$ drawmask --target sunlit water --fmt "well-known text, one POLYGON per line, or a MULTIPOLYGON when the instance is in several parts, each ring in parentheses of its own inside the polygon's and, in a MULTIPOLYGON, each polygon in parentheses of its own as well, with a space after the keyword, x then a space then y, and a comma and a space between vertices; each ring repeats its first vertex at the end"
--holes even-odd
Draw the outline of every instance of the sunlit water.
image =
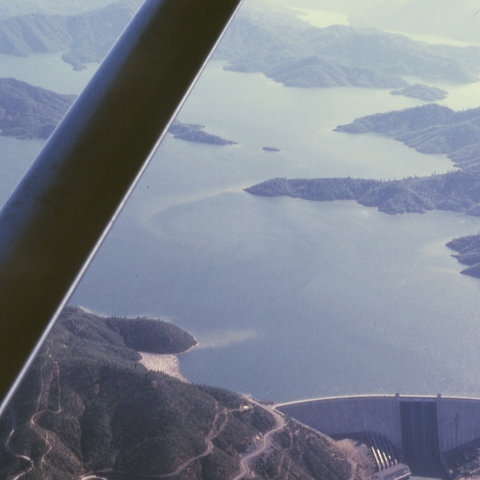
POLYGON ((291 7, 301 19, 316 27, 323 28, 327 27, 331 25, 348 25, 349 23, 348 16, 344 14, 336 12, 322 10, 316 9, 311 9, 291 7))
MULTIPOLYGON (((318 203, 284 198, 256 198, 241 191, 246 186, 275 176, 302 177, 346 176, 392 178, 448 171, 452 164, 445 156, 420 154, 395 141, 375 135, 356 136, 333 132, 332 128, 362 115, 412 106, 421 103, 380 90, 341 89, 317 90, 287 89, 259 75, 224 72, 217 62, 209 67, 181 113, 181 121, 206 124, 208 131, 239 142, 237 146, 217 147, 184 142, 167 137, 71 302, 104 314, 166 316, 193 333, 201 343, 198 349, 181 357, 182 371, 193 381, 212 384, 278 401, 320 395, 383 392, 480 395, 478 341, 480 280, 459 275, 461 267, 443 245, 452 238, 478 232, 480 219, 447 212, 389 216, 351 202, 318 203), (280 153, 264 153, 262 146, 280 147, 280 153)), ((14 168, 20 171, 41 143, 0 138, 2 158, 13 158, 16 147, 19 153, 14 168)), ((38 79, 48 87, 48 70, 38 72, 38 79)), ((455 94, 448 99, 454 107, 455 94)))
POLYGON ((54 54, 35 54, 28 57, 19 57, 10 55, 0 54, 0 77, 9 77, 13 76, 19 80, 27 82, 33 85, 49 89, 59 93, 68 94, 77 94, 81 92, 86 85, 93 74, 98 69, 98 64, 88 64, 86 69, 79 72, 74 72, 71 65, 66 63, 61 60, 62 53, 54 54))

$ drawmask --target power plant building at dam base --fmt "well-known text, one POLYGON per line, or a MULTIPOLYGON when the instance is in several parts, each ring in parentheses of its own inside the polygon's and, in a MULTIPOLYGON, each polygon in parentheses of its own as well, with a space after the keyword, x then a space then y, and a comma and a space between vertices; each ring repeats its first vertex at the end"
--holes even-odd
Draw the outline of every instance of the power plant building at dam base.
POLYGON ((278 411, 301 422, 306 425, 334 438, 362 438, 371 450, 377 466, 376 478, 387 480, 398 480, 406 478, 411 474, 437 478, 453 479, 454 475, 445 460, 451 452, 480 440, 480 399, 436 396, 405 396, 397 394, 393 395, 352 396, 324 398, 285 403, 275 406, 278 411))

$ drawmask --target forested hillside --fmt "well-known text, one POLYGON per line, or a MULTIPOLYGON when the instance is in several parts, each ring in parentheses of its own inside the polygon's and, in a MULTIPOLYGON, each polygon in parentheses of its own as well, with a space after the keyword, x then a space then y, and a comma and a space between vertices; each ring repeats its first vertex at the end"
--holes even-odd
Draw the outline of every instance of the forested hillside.
MULTIPOLYGON (((149 371, 137 361, 141 358, 138 350, 160 353, 178 353, 194 345, 195 341, 189 334, 171 324, 145 318, 137 319, 102 318, 70 306, 63 313, 5 415, 0 421, 0 478, 23 478, 27 480, 70 480, 74 478, 105 478, 109 480, 126 480, 174 475, 177 479, 229 479, 238 474, 243 453, 254 450, 262 437, 276 426, 276 420, 266 409, 240 395, 217 388, 188 384, 158 372, 149 371)), ((349 480, 353 467, 332 441, 289 420, 272 439, 272 448, 251 463, 256 479, 291 478, 337 480, 349 480)))

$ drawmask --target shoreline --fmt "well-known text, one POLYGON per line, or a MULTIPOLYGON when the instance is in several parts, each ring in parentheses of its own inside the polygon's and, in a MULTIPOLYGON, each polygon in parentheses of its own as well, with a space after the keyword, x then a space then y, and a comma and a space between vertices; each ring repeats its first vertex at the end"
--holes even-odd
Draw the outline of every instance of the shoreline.
POLYGON ((139 352, 142 358, 138 361, 149 370, 163 373, 185 383, 193 383, 181 373, 179 355, 188 353, 199 346, 199 342, 195 339, 196 343, 186 350, 177 354, 159 354, 143 352, 139 352))
POLYGON ((150 371, 160 372, 185 383, 193 383, 182 375, 180 368, 180 364, 178 356, 175 354, 159 354, 139 352, 142 358, 138 361, 150 371))

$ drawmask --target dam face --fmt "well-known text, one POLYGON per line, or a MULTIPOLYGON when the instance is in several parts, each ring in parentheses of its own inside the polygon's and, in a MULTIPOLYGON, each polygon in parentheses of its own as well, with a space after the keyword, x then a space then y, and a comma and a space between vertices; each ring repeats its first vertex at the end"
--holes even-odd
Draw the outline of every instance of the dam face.
POLYGON ((480 399, 440 397, 401 396, 397 394, 392 396, 364 396, 338 397, 292 402, 276 406, 277 410, 313 428, 330 436, 344 436, 368 433, 384 437, 396 448, 402 452, 403 461, 412 466, 417 473, 438 475, 446 452, 480 438, 480 399))
POLYGON ((277 410, 329 436, 366 432, 371 431, 381 435, 387 437, 394 446, 401 450, 402 444, 399 402, 398 396, 366 396, 364 397, 340 397, 294 402, 277 406, 277 410))
POLYGON ((402 446, 402 452, 404 457, 407 462, 416 462, 428 459, 434 459, 436 460, 440 458, 439 443, 438 424, 437 405, 435 400, 422 400, 418 401, 400 400, 400 407, 401 428, 402 446))

